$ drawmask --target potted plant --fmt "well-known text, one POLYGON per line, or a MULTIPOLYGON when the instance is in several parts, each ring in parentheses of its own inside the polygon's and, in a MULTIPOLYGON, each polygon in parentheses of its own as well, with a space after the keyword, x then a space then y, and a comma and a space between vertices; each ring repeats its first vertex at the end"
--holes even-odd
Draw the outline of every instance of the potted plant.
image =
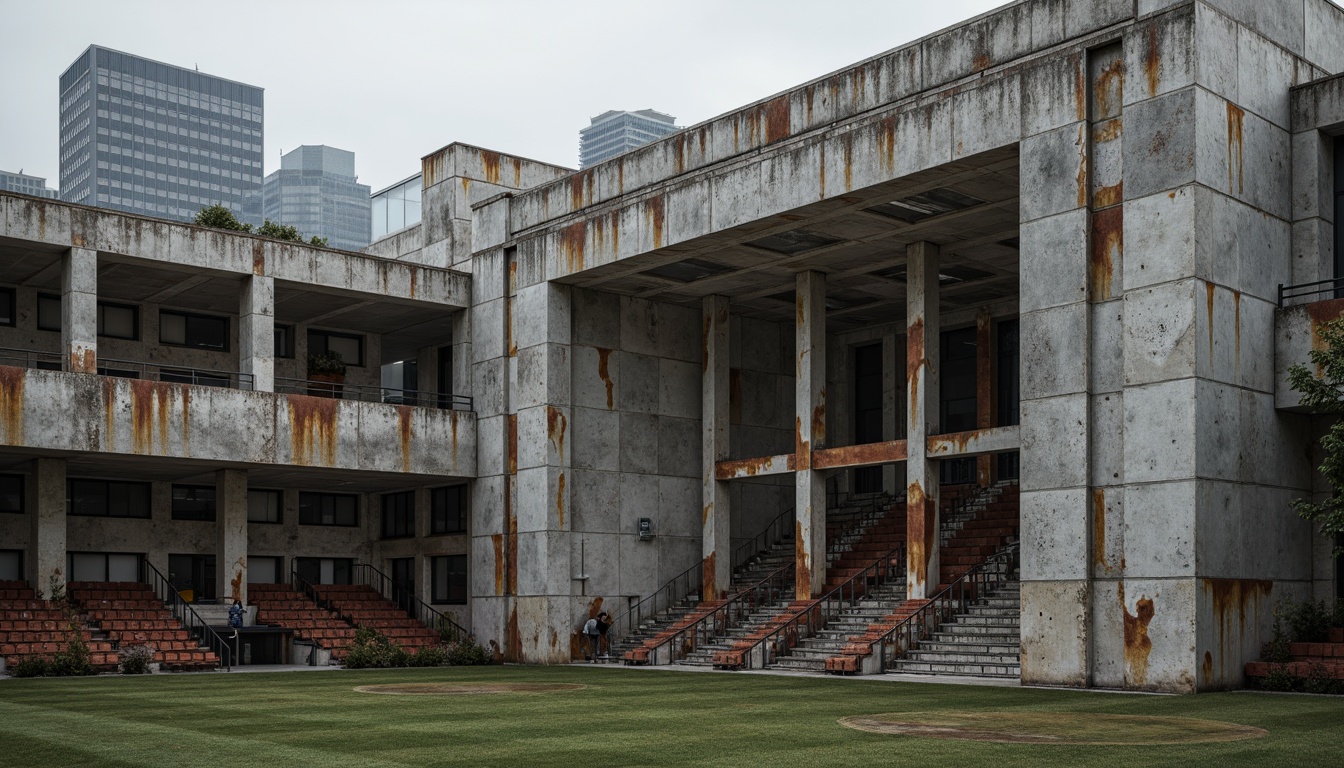
POLYGON ((308 395, 338 398, 342 397, 346 370, 346 365, 341 354, 334 350, 321 353, 310 353, 307 358, 308 395))

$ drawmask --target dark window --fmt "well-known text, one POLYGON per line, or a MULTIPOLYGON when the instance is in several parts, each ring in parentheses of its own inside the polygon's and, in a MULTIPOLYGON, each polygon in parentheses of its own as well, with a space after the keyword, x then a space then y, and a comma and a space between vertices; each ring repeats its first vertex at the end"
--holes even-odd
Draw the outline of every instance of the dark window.
POLYGON ((0 326, 14 326, 16 323, 16 305, 15 292, 13 288, 0 288, 0 326))
POLYGON ((202 315, 176 311, 160 310, 160 342, 164 344, 222 351, 229 351, 229 317, 202 315))
MULTIPOLYGON (((854 444, 864 444, 880 442, 883 438, 882 397, 882 344, 876 343, 854 348, 854 444)), ((854 492, 859 493, 873 493, 882 491, 882 467, 874 466, 854 469, 854 492)))
POLYGON ((168 558, 170 584, 186 602, 212 602, 217 598, 216 579, 216 555, 170 554, 168 558))
POLYGON ((276 325, 274 329, 274 356, 277 358, 294 358, 294 343, 293 326, 287 325, 276 325))
POLYGON ((24 581, 23 558, 23 550, 0 550, 0 581, 24 581))
POLYGON ((151 518, 150 483, 73 479, 68 482, 68 511, 70 515, 83 516, 102 516, 128 518, 151 518))
POLYGON ((1013 319, 999 322, 996 329, 997 339, 997 394, 998 426, 1009 426, 1019 424, 1019 373, 1019 320, 1013 319))
POLYGON ((57 295, 39 294, 37 300, 37 326, 39 330, 59 332, 62 328, 62 310, 61 297, 57 295))
POLYGON ((247 580, 249 584, 263 583, 268 584, 289 582, 288 576, 282 573, 282 558, 267 556, 248 556, 247 561, 247 580))
POLYGON ((382 538, 386 539, 414 537, 415 495, 413 491, 396 493, 382 495, 382 538))
POLYGON ((467 557, 463 554, 458 555, 436 556, 431 558, 433 575, 432 602, 436 604, 466 604, 468 592, 467 575, 467 557))
POLYGON ((25 512, 24 475, 0 475, 0 513, 17 513, 21 514, 25 512))
POLYGON ((282 511, 282 492, 275 490, 248 490, 248 522, 265 523, 281 523, 283 518, 282 511))
POLYGON ((329 352, 338 352, 347 366, 363 366, 363 336, 359 335, 317 330, 308 330, 308 354, 323 354, 329 352))
POLYGON ((307 525, 348 526, 358 526, 358 497, 354 495, 311 492, 302 492, 299 499, 299 523, 307 525))
POLYGON ((138 307, 129 305, 114 304, 99 302, 97 306, 97 335, 105 337, 132 340, 139 340, 138 307))
POLYGON ((298 557, 293 560, 295 570, 300 578, 313 585, 326 584, 352 584, 353 559, 347 558, 326 558, 298 557))
POLYGON ((439 408, 451 408, 453 399, 453 346, 443 346, 438 349, 437 387, 439 396, 439 408))
MULTIPOLYGON (((940 420, 942 433, 970 431, 977 428, 977 348, 976 327, 945 331, 941 336, 940 420)), ((940 482, 946 485, 967 483, 976 481, 976 458, 968 457, 940 461, 940 482)))
POLYGON ((137 582, 141 580, 140 569, 142 555, 126 553, 104 553, 70 552, 67 556, 67 570, 70 581, 123 582, 137 582))
POLYGON ((172 520, 216 521, 216 489, 212 486, 186 485, 173 485, 172 490, 172 520))
POLYGON ((468 497, 466 485, 455 485, 432 489, 430 518, 432 534, 464 533, 467 529, 468 497))

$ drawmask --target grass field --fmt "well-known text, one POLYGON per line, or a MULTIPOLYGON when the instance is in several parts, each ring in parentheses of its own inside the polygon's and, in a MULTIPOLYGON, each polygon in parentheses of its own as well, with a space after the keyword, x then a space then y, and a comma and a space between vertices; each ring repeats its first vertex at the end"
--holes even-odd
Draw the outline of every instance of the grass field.
POLYGON ((1160 697, 1069 691, 916 684, 853 679, 686 673, 573 666, 457 668, 0 681, 0 765, 9 766, 357 766, 621 766, 625 765, 820 766, 843 765, 996 766, 1298 766, 1302 768, 1344 765, 1344 698, 1239 693, 1160 697), (1265 728, 1269 735, 1250 741, 1153 746, 1085 746, 983 743, 861 732, 837 724, 841 717, 894 712, 1090 713, 1203 718, 1265 728), (432 696, 395 696, 356 692, 357 686, 430 682, 487 683, 579 683, 581 690, 532 693, 432 696))

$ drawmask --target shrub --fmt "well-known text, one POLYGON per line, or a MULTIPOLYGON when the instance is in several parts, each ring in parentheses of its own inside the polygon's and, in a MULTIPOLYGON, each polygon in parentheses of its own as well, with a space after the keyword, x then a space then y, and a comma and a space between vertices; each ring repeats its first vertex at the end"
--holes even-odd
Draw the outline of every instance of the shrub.
POLYGON ((1292 642, 1324 642, 1327 638, 1329 629, 1335 625, 1336 606, 1327 606, 1326 602, 1297 601, 1289 599, 1280 602, 1275 611, 1276 618, 1282 618, 1286 625, 1292 642))
POLYGON ((1292 657, 1291 648, 1291 638, 1283 628, 1280 619, 1276 616, 1270 641, 1262 647, 1261 660, 1266 662, 1283 663, 1290 661, 1292 657))
POLYGON ((52 675, 51 663, 46 657, 26 657, 11 665, 7 666, 8 673, 14 677, 40 677, 52 675))
POLYGON ((150 672, 150 665, 156 651, 151 645, 127 646, 119 651, 119 669, 122 674, 146 674, 150 672))
POLYGON ((447 654, 442 646, 428 646, 421 648, 408 657, 408 666, 415 667, 430 667, 443 665, 447 659, 447 654))
POLYGON ((201 209, 196 215, 193 222, 197 225, 234 231, 252 232, 252 225, 239 222, 231 210, 221 204, 217 204, 201 209))
POLYGON ((1322 662, 1315 662, 1308 666, 1307 675, 1300 679, 1301 690, 1307 693, 1320 694, 1336 694, 1344 693, 1344 682, 1331 677, 1330 671, 1322 662))
POLYGON ((1276 666, 1260 679, 1259 686, 1262 690, 1286 692, 1293 691, 1298 685, 1300 680, 1283 666, 1276 666))
POLYGON ((91 662, 91 656, 87 644, 78 628, 72 624, 69 629, 67 644, 65 650, 57 653, 51 661, 51 675, 56 676, 85 676, 98 674, 91 662))
POLYGON ((467 638, 458 642, 449 644, 446 649, 447 663, 454 666, 481 665, 491 664, 492 660, 490 650, 476 643, 473 638, 467 638))
POLYGON ((346 373, 347 367, 340 352, 334 351, 330 351, 323 353, 310 353, 307 358, 307 375, 320 374, 327 374, 342 375, 346 373))
POLYGON ((354 640, 347 650, 344 664, 349 669, 402 667, 407 666, 410 657, 404 650, 394 644, 383 634, 371 628, 359 628, 354 640))

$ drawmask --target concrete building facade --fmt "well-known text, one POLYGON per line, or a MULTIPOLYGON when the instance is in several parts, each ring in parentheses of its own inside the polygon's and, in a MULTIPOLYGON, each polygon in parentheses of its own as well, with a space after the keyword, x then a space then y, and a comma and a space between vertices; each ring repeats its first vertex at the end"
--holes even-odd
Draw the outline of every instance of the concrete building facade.
MULTIPOLYGON (((466 483, 470 529, 453 542, 468 559, 469 599, 457 615, 509 659, 553 664, 576 656, 581 622, 600 608, 620 612, 693 571, 705 597, 726 591, 735 547, 783 517, 792 532, 795 598, 816 598, 826 577, 827 509, 843 498, 881 490, 905 500, 907 597, 925 599, 938 589, 941 490, 954 484, 1020 483, 1021 680, 1031 683, 1179 692, 1235 687, 1267 637, 1279 599, 1338 596, 1334 547, 1289 509, 1293 498, 1330 492, 1313 472, 1321 418, 1304 411, 1284 382, 1287 365, 1304 360, 1321 324, 1344 313, 1335 296, 1339 136, 1344 133, 1344 11, 1324 0, 1023 0, 578 172, 455 143, 422 159, 421 220, 371 244, 364 255, 322 251, 3 195, 3 243, 20 312, 15 347, 34 350, 43 337, 24 326, 25 295, 59 287, 67 320, 46 344, 64 371, 6 368, 4 450, 37 493, 28 520, 2 515, 4 549, 23 551, 27 577, 38 580, 84 543, 83 518, 61 516, 60 478, 147 475, 164 481, 237 483, 301 494, 321 481, 351 482, 364 496, 466 483), (399 306, 408 340, 381 361, 417 358, 425 392, 471 397, 471 413, 338 401, 330 427, 305 415, 317 400, 278 392, 282 363, 264 344, 279 321, 365 332, 385 347, 396 334, 377 320, 399 306), (145 388, 98 369, 120 343, 97 336, 97 301, 168 305, 208 295, 239 322, 235 371, 252 374, 252 391, 176 384, 145 388), (135 276, 172 268, 202 289, 128 295, 135 276), (239 413, 259 413, 264 434, 233 435, 239 413), (215 430, 195 431, 202 403, 215 430)), ((413 559, 422 572, 438 545, 422 535, 386 542, 366 528, 339 540, 300 524, 292 537, 243 538, 218 524, 217 562, 258 555, 413 559)), ((152 361, 177 350, 136 351, 152 361)))
POLYGON ((649 109, 636 111, 626 111, 610 110, 590 119, 590 125, 580 130, 580 168, 586 168, 647 144, 680 130, 675 124, 675 117, 649 109))
POLYGON ((21 171, 17 173, 5 171, 0 171, 0 191, 9 191, 51 199, 59 199, 59 190, 47 187, 45 178, 25 174, 21 171))
POLYGON ((243 222, 260 225, 263 145, 263 92, 260 88, 91 44, 60 77, 60 187, 64 201, 179 221, 190 221, 200 209, 218 203, 227 206, 243 222))
POLYGON ((354 153, 322 145, 304 145, 281 156, 281 168, 266 177, 263 186, 263 217, 274 222, 296 227, 304 235, 325 237, 331 247, 346 250, 360 250, 370 242, 370 186, 357 183, 354 153))

